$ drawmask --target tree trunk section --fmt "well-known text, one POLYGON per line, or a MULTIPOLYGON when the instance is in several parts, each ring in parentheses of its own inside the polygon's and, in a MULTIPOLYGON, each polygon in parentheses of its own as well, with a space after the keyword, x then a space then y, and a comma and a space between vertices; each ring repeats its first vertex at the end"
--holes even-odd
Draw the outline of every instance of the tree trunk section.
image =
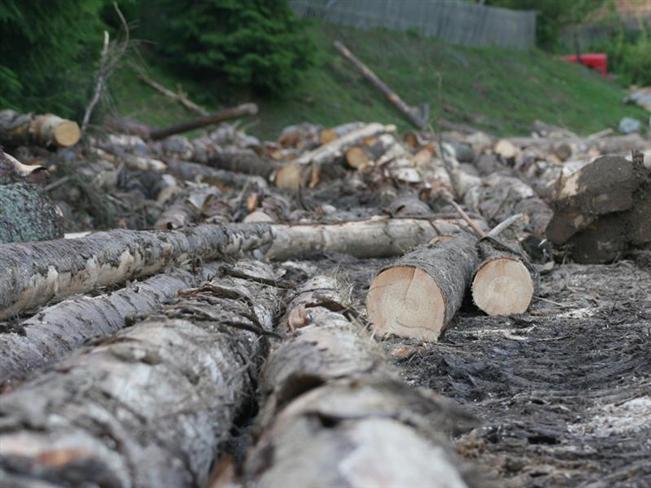
POLYGON ((341 286, 328 277, 318 277, 299 290, 293 304, 306 316, 306 324, 272 353, 263 370, 260 387, 264 408, 256 423, 261 433, 244 466, 242 484, 264 488, 303 486, 367 487, 372 486, 469 486, 449 445, 448 436, 468 430, 474 426, 474 420, 453 403, 402 383, 385 366, 387 362, 378 346, 346 316, 347 301, 342 298, 341 286), (322 297, 315 296, 315 287, 322 297))
POLYGON ((11 110, 1 110, 0 115, 0 144, 8 146, 31 145, 69 147, 75 145, 81 137, 81 131, 76 122, 64 119, 51 114, 42 115, 20 114, 11 110))
POLYGON ((83 296, 72 298, 47 308, 30 318, 12 326, 10 331, 0 333, 0 384, 10 379, 20 379, 30 372, 54 362, 91 339, 104 337, 114 333, 136 319, 151 314, 162 307, 163 303, 175 297, 178 291, 195 286, 214 275, 219 267, 215 263, 204 267, 196 273, 177 271, 171 274, 158 275, 141 282, 136 282, 114 292, 93 297, 83 296))
POLYGON ((32 486, 38 480, 60 486, 78 486, 81 479, 87 486, 192 487, 205 485, 211 464, 222 442, 226 441, 238 412, 254 392, 258 365, 268 347, 265 335, 272 331, 274 315, 278 313, 279 296, 278 289, 260 282, 273 276, 267 265, 251 262, 244 268, 247 278, 223 277, 197 289, 186 291, 178 301, 165 308, 164 312, 141 322, 59 364, 56 368, 0 397, 0 414, 3 420, 0 430, 0 477, 11 486, 32 486))
POLYGON ((221 187, 228 187, 240 189, 248 185, 256 185, 258 188, 263 189, 268 187, 267 181, 261 177, 242 174, 238 172, 217 169, 201 164, 192 162, 173 159, 167 161, 167 171, 174 176, 187 181, 202 182, 221 187))
POLYGON ((0 318, 5 319, 44 304, 53 299, 58 300, 77 293, 86 293, 101 287, 118 285, 128 280, 154 274, 169 265, 189 260, 211 260, 228 256, 238 256, 270 244, 272 237, 270 228, 266 226, 240 224, 231 226, 203 225, 181 231, 140 231, 118 230, 96 233, 84 238, 24 244, 7 244, 0 247, 0 269, 4 270, 0 284, 0 318))
POLYGON ((0 184, 0 244, 18 242, 43 241, 63 238, 63 220, 56 208, 55 204, 36 187, 26 183, 18 183, 0 184))
POLYGON ((368 315, 374 330, 379 336, 394 335, 402 337, 413 337, 421 340, 436 341, 460 307, 479 260, 476 245, 476 238, 457 232, 457 236, 443 236, 436 242, 415 250, 398 259, 394 264, 380 271, 371 283, 367 298, 368 315))

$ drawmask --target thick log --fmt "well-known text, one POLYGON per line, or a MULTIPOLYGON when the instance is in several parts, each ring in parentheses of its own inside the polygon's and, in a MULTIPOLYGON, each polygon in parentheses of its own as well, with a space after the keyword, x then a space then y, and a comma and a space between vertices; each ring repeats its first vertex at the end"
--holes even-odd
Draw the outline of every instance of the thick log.
POLYGON ((302 287, 294 301, 307 323, 271 354, 263 370, 260 390, 264 408, 256 423, 262 431, 244 466, 242 482, 246 486, 272 487, 293 486, 329 486, 352 487, 377 486, 471 486, 449 444, 448 435, 457 435, 473 427, 475 420, 450 401, 401 382, 389 371, 383 354, 367 335, 351 322, 345 314, 347 304, 342 287, 327 278, 320 277, 302 287), (314 287, 320 288, 321 297, 314 296, 314 287))
POLYGON ((370 83, 386 97, 388 101, 392 104, 416 127, 424 130, 427 126, 429 113, 427 104, 420 108, 412 107, 408 105, 385 83, 371 70, 355 56, 351 52, 344 44, 339 41, 335 41, 334 46, 337 51, 345 58, 352 63, 363 76, 370 83))
POLYGON ((0 247, 0 269, 4 270, 0 284, 0 318, 4 319, 44 304, 53 299, 58 300, 77 293, 86 293, 101 287, 119 285, 127 280, 151 275, 176 262, 198 259, 207 261, 227 256, 238 256, 270 243, 272 239, 270 227, 243 224, 232 226, 204 225, 180 231, 138 231, 118 230, 97 233, 84 238, 24 244, 7 244, 0 247))
POLYGON ((238 106, 224 109, 210 115, 205 116, 180 124, 166 128, 150 130, 149 138, 153 140, 159 140, 174 135, 190 131, 211 125, 214 125, 229 120, 249 115, 254 115, 258 113, 258 108, 256 104, 251 103, 247 103, 238 106))
POLYGON ((460 225, 466 224, 454 219, 398 219, 376 218, 370 220, 350 222, 339 224, 272 225, 274 239, 270 249, 266 251, 266 256, 271 259, 283 260, 326 253, 339 253, 368 258, 397 256, 417 246, 428 242, 435 237, 458 231, 460 225))
POLYGON ((265 338, 272 330, 274 317, 281 301, 277 289, 262 282, 276 278, 268 267, 258 262, 237 270, 240 277, 224 276, 197 289, 185 291, 180 299, 165 310, 60 363, 52 370, 0 397, 0 478, 5 486, 33 486, 40 481, 47 486, 55 486, 160 487, 187 487, 204 486, 220 443, 227 440, 237 414, 253 393, 259 364, 269 346, 265 338))
POLYGON ((195 286, 204 281, 213 277, 219 268, 218 264, 210 264, 193 273, 181 270, 168 274, 157 275, 141 282, 135 282, 117 291, 92 297, 82 296, 68 299, 44 309, 32 317, 17 324, 12 325, 10 331, 0 333, 0 384, 10 379, 20 379, 33 370, 43 367, 61 358, 90 339, 103 337, 113 334, 138 318, 149 315, 161 308, 163 304, 173 298, 181 290, 195 286))
POLYGON ((221 150, 210 155, 207 159, 203 160, 199 159, 199 161, 211 167, 229 171, 259 176, 268 179, 274 171, 280 167, 278 163, 261 157, 251 150, 221 150))
POLYGON ((63 219, 55 204, 37 187, 27 183, 17 182, 6 184, 0 184, 0 244, 17 242, 42 241, 63 238, 63 219))
POLYGON ((374 331, 380 336, 393 335, 436 341, 460 307, 464 296, 479 262, 476 246, 476 238, 467 234, 457 232, 455 236, 443 236, 426 246, 417 249, 400 258, 390 266, 381 270, 371 283, 367 298, 368 315, 374 331))
POLYGON ((347 134, 355 130, 360 128, 365 125, 363 122, 350 122, 333 127, 324 129, 320 131, 319 138, 319 142, 321 145, 326 144, 333 141, 338 138, 342 137, 347 134))
POLYGON ((42 115, 20 114, 11 110, 1 110, 0 115, 0 144, 8 146, 30 145, 31 144, 45 146, 55 145, 61 147, 70 147, 77 143, 81 136, 81 131, 76 122, 64 119, 51 114, 42 115))

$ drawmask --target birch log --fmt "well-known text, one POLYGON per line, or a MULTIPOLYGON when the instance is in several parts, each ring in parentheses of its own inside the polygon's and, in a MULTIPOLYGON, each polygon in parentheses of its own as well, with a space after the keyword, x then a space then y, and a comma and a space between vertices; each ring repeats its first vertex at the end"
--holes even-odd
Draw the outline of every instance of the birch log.
MULTIPOLYGON (((305 317, 307 323, 272 353, 263 370, 260 389, 264 408, 256 424, 261 433, 244 466, 244 485, 265 488, 296 486, 331 486, 359 488, 373 486, 438 486, 458 487, 473 486, 459 468, 460 464, 449 445, 448 435, 462 433, 474 426, 474 420, 452 402, 401 382, 388 369, 383 354, 366 333, 350 321, 345 314, 347 303, 341 286, 328 277, 317 277, 301 289, 294 301, 297 310, 305 317), (320 288, 321 300, 314 293, 314 287, 320 288)), ((218 478, 211 487, 221 486, 218 478)))
POLYGON ((69 147, 77 143, 81 136, 81 131, 76 122, 64 119, 51 114, 42 115, 20 114, 11 110, 1 110, 0 115, 0 145, 12 146, 27 145, 33 144, 44 146, 55 145, 61 147, 69 147))
POLYGON ((393 335, 436 341, 460 307, 475 270, 479 262, 475 238, 467 234, 458 232, 453 236, 444 236, 426 246, 417 249, 400 258, 390 266, 380 271, 371 283, 367 298, 368 315, 374 329, 380 336, 393 335))
POLYGON ((178 291, 198 285, 202 281, 212 278, 219 268, 218 264, 208 264, 196 273, 180 270, 170 274, 157 275, 141 282, 135 282, 126 287, 111 293, 91 297, 83 296, 71 298, 44 309, 32 317, 17 324, 12 325, 10 331, 0 333, 0 384, 10 379, 19 379, 31 371, 44 366, 61 358, 66 354, 82 345, 85 341, 113 334, 137 318, 147 316, 162 307, 163 303, 174 297, 178 291))
POLYGON ((259 262, 250 264, 243 270, 248 278, 224 277, 188 292, 164 311, 60 363, 52 370, 0 397, 0 484, 6 486, 196 487, 205 485, 211 464, 221 443, 227 440, 238 411, 253 394, 259 362, 268 346, 264 337, 271 331, 280 301, 277 288, 261 283, 272 276, 271 269, 259 262))
POLYGON ((5 319, 44 304, 53 299, 58 300, 77 293, 84 293, 106 286, 118 285, 130 279, 151 275, 171 264, 196 259, 210 260, 226 256, 238 256, 270 243, 272 235, 269 227, 242 224, 234 226, 204 225, 180 231, 140 231, 118 230, 96 233, 84 238, 22 244, 7 244, 0 247, 0 269, 4 270, 0 284, 0 319, 5 319))

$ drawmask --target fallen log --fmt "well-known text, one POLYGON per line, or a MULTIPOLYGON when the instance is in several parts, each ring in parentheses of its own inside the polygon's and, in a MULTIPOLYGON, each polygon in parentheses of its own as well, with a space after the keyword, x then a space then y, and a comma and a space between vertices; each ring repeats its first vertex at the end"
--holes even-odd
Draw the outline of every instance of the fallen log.
POLYGON ((277 163, 258 156, 255 152, 248 150, 219 150, 205 159, 198 158, 197 160, 211 167, 229 171, 242 173, 248 175, 255 175, 268 179, 274 171, 281 166, 277 163))
POLYGON ((0 184, 0 244, 34 241, 46 241, 63 237, 63 219, 55 204, 37 187, 27 183, 18 182, 6 184, 0 184))
POLYGON ((71 298, 46 308, 30 318, 10 327, 10 331, 0 332, 0 384, 11 379, 20 379, 32 371, 43 367, 61 358, 91 339, 103 337, 113 334, 138 318, 146 316, 161 308, 164 303, 175 297, 180 290, 196 286, 200 283, 213 277, 220 267, 216 264, 210 264, 193 273, 181 270, 168 274, 157 275, 141 282, 135 282, 117 291, 92 297, 84 296, 71 298))
POLYGON ((61 147, 70 147, 77 143, 81 136, 81 131, 76 122, 50 114, 43 115, 21 114, 11 110, 1 110, 0 115, 0 144, 5 146, 36 145, 46 146, 55 145, 61 147))
POLYGON ((159 229, 173 230, 185 227, 193 223, 196 223, 211 199, 218 198, 221 193, 216 187, 210 186, 195 188, 189 188, 181 193, 170 206, 165 209, 153 227, 159 229))
POLYGON ((432 341, 437 340, 460 307, 467 289, 479 262, 475 237, 457 230, 453 236, 444 236, 403 256, 390 266, 381 270, 371 283, 367 297, 367 307, 369 319, 375 332, 381 337, 393 334, 402 337, 410 337, 432 341))
POLYGON ((214 125, 229 120, 249 115, 254 115, 258 113, 258 108, 256 104, 251 103, 247 103, 238 106, 221 110, 213 114, 205 116, 183 123, 166 128, 160 129, 154 129, 150 131, 148 139, 159 140, 174 135, 190 131, 211 125, 214 125))
POLYGON ((179 231, 140 231, 118 230, 96 233, 84 238, 24 244, 7 244, 0 247, 0 267, 3 271, 3 277, 0 281, 0 318, 4 319, 32 309, 53 299, 58 300, 77 293, 84 293, 106 286, 114 286, 131 279, 151 275, 171 264, 194 259, 210 260, 228 256, 239 256, 271 242, 272 236, 270 227, 240 224, 235 226, 204 225, 179 231))
POLYGON ((355 130, 360 128, 365 125, 363 122, 350 122, 333 127, 329 128, 322 129, 319 135, 319 141, 321 145, 326 144, 351 132, 355 130))
POLYGON ((247 175, 232 171, 218 169, 194 162, 172 159, 167 161, 167 172, 178 178, 189 181, 202 182, 219 186, 226 186, 240 189, 248 185, 256 185, 258 188, 263 189, 268 187, 267 181, 260 177, 252 175, 247 175))
POLYGON ((258 366, 269 346, 265 337, 272 333, 273 321, 280 304, 278 289, 261 282, 275 278, 268 266, 254 262, 235 267, 241 277, 225 276, 188 291, 162 313, 147 319, 71 357, 37 378, 0 397, 0 414, 3 420, 0 430, 0 480, 7 486, 33 486, 40 482, 48 486, 77 486, 81 483, 98 486, 159 486, 192 487, 205 485, 211 464, 222 442, 227 441, 236 416, 254 393, 258 366))
MULTIPOLYGON (((386 366, 387 362, 377 345, 346 316, 347 301, 342 296, 342 286, 330 278, 321 276, 307 283, 294 299, 298 312, 305 317, 305 324, 289 339, 272 352, 263 370, 260 387, 263 409, 256 423, 261 432, 243 467, 243 485, 273 487, 290 486, 334 486, 351 487, 374 486, 469 486, 459 462, 449 445, 448 435, 457 435, 473 427, 476 422, 453 402, 400 382, 386 366), (320 296, 315 296, 314 288, 319 288, 320 296)), ((219 477, 211 486, 219 486, 219 477)))
POLYGON ((339 41, 334 41, 334 48, 345 58, 353 64, 356 68, 364 77, 370 83, 386 97, 388 101, 392 104, 413 124, 420 129, 424 129, 428 126, 429 108, 426 104, 418 108, 409 106, 385 83, 372 71, 354 55, 350 51, 344 44, 339 41))

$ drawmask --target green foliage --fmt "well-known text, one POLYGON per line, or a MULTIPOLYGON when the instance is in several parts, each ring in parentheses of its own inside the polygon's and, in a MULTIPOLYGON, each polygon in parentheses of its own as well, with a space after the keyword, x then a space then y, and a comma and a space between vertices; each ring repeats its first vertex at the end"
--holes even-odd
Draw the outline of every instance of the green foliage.
POLYGON ((172 0, 152 1, 142 0, 143 7, 152 13, 152 2, 156 4, 157 18, 147 19, 144 32, 150 34, 161 52, 173 61, 175 67, 188 73, 207 79, 224 78, 233 85, 249 87, 258 92, 280 94, 299 81, 303 71, 314 63, 314 45, 306 34, 301 21, 295 17, 285 0, 172 0))
POLYGON ((586 14, 602 6, 606 0, 488 0, 485 4, 519 10, 533 10, 538 12, 537 21, 537 41, 539 48, 552 49, 557 46, 559 34, 562 27, 579 21, 584 18, 586 14))
POLYGON ((106 0, 0 0, 0 89, 0 103, 5 106, 32 111, 53 111, 63 115, 71 116, 83 106, 86 91, 92 82, 92 74, 102 41, 99 10, 106 0))
POLYGON ((610 39, 606 39, 591 46, 591 50, 604 52, 608 53, 609 71, 616 73, 623 84, 651 85, 651 39, 647 32, 635 32, 621 28, 610 39))

